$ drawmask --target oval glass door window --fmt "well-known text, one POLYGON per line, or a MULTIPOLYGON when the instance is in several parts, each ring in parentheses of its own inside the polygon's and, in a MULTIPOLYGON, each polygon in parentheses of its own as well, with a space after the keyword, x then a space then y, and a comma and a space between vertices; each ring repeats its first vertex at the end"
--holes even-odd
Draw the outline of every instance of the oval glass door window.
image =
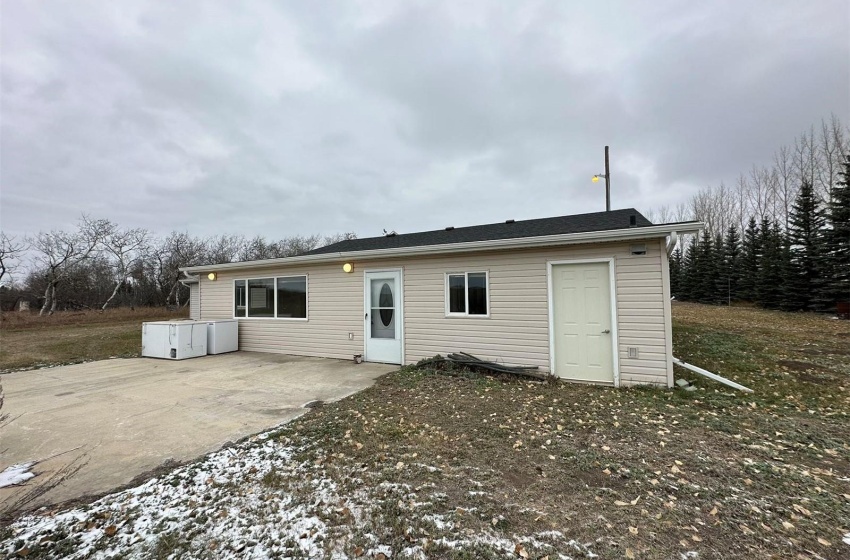
POLYGON ((394 306, 392 290, 388 283, 384 283, 380 291, 379 298, 379 307, 381 308, 379 314, 383 326, 387 327, 391 324, 394 312, 394 306))

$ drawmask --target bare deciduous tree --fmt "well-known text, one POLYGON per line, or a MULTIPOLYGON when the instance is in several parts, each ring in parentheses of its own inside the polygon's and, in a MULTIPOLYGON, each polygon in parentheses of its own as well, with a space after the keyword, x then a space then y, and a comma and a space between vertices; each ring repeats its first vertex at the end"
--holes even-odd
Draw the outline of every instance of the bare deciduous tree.
POLYGON ((818 152, 818 158, 822 164, 818 166, 820 190, 826 192, 826 200, 832 202, 833 194, 844 157, 848 150, 845 132, 838 117, 832 114, 829 123, 822 119, 817 148, 818 152))
POLYGON ((748 187, 747 194, 748 206, 750 213, 756 216, 758 220, 774 217, 774 211, 775 207, 774 203, 776 186, 776 182, 770 170, 764 166, 760 167, 754 165, 750 171, 747 183, 748 187))
POLYGON ((786 229, 788 228, 788 222, 791 208, 798 193, 800 184, 796 177, 792 157, 791 149, 786 146, 782 146, 774 155, 774 169, 776 174, 777 184, 777 204, 780 206, 782 222, 786 229))
POLYGON ((55 231, 38 233, 35 237, 28 240, 31 247, 36 253, 35 261, 41 264, 47 277, 44 299, 39 315, 54 314, 57 305, 56 294, 56 288, 60 281, 75 267, 87 259, 97 248, 109 229, 109 222, 105 220, 91 220, 83 215, 76 232, 55 231))
POLYGON ((100 242, 100 246, 108 257, 114 276, 114 287, 108 299, 103 303, 101 310, 105 310, 115 297, 121 287, 127 281, 129 272, 147 252, 150 234, 147 230, 139 228, 131 229, 122 229, 116 224, 106 221, 104 225, 104 233, 100 242))
POLYGON ((27 248, 27 242, 16 240, 14 236, 8 236, 5 232, 0 232, 0 284, 4 278, 12 275, 20 263, 20 260, 27 248))
POLYGON ((246 243, 245 237, 240 236, 224 234, 207 239, 205 243, 206 247, 207 262, 211 264, 216 264, 232 262, 238 260, 243 247, 246 243))

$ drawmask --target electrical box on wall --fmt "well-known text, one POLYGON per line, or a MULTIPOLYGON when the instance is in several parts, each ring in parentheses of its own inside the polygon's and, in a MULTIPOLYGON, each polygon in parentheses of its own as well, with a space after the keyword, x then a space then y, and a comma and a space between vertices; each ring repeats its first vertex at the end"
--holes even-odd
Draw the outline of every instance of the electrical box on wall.
POLYGON ((633 359, 637 359, 639 356, 638 348, 636 347, 628 347, 628 357, 633 359))

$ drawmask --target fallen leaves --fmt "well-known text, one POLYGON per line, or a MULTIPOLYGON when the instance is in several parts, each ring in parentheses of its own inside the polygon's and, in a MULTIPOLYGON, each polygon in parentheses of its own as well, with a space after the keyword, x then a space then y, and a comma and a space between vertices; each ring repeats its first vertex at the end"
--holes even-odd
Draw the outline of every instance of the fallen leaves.
POLYGON ((639 496, 633 500, 629 502, 627 502, 619 500, 615 500, 614 504, 621 507, 630 505, 632 506, 637 505, 637 504, 641 498, 641 496, 639 496))
POLYGON ((793 504, 793 509, 799 513, 808 517, 812 516, 811 515, 811 511, 799 504, 793 504))

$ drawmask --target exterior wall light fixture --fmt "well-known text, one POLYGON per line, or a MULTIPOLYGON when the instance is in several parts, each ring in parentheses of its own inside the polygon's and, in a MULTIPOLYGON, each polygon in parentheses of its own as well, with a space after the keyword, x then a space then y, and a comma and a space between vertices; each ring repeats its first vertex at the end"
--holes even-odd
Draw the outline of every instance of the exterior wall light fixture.
POLYGON ((345 273, 351 273, 353 270, 353 265, 350 263, 345 263, 342 268, 345 273))

